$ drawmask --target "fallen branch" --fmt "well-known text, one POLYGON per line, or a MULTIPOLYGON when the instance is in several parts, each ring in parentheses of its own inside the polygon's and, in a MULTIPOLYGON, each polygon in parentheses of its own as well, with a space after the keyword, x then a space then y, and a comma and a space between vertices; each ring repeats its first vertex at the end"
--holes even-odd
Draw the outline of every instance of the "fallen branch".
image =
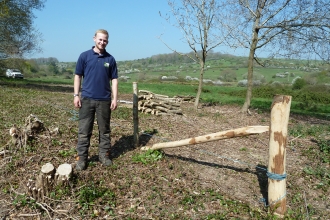
POLYGON ((49 218, 52 219, 49 212, 47 208, 46 208, 40 203, 36 202, 36 204, 42 208, 44 210, 45 210, 48 215, 49 218))
POLYGON ((2 150, 4 151, 0 151, 0 155, 6 155, 4 154, 11 152, 8 150, 2 150))
POLYGON ((149 146, 142 147, 141 150, 146 150, 150 149, 154 150, 164 148, 171 148, 188 145, 192 145, 207 142, 223 139, 225 139, 243 136, 247 136, 247 135, 263 133, 269 131, 269 126, 247 126, 249 127, 245 127, 231 130, 223 131, 196 137, 177 141, 160 143, 149 146))
POLYGON ((30 217, 34 216, 41 215, 41 213, 36 213, 34 214, 18 214, 17 217, 30 217))

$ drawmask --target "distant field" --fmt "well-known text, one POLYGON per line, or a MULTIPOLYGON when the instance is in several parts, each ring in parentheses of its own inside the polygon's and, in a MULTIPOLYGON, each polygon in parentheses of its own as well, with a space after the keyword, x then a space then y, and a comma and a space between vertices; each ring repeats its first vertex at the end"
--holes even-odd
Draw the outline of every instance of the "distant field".
MULTIPOLYGON (((148 68, 139 69, 140 72, 126 73, 122 71, 120 74, 121 75, 129 76, 133 81, 138 81, 142 74, 145 78, 152 79, 158 79, 162 76, 174 76, 183 79, 188 76, 199 78, 200 74, 200 68, 198 64, 188 63, 188 64, 156 66, 148 68)), ((209 79, 214 81, 219 80, 220 75, 224 72, 229 71, 236 76, 236 82, 240 80, 246 79, 247 67, 243 67, 245 64, 241 61, 225 61, 219 60, 217 61, 213 60, 207 62, 205 66, 204 79, 209 79)), ((254 69, 254 73, 263 75, 265 77, 266 83, 277 81, 283 83, 291 83, 293 79, 297 76, 301 77, 310 73, 292 68, 272 68, 256 67, 254 69), (275 74, 287 72, 292 73, 286 78, 280 78, 278 77, 274 78, 275 74)))
MULTIPOLYGON (((253 95, 251 104, 251 108, 258 109, 265 111, 269 110, 271 105, 273 96, 277 94, 289 95, 293 97, 292 100, 291 112, 304 115, 310 115, 330 119, 330 93, 325 91, 293 90, 289 87, 277 87, 268 86, 264 87, 255 87, 253 90, 253 95)), ((246 87, 230 86, 217 86, 209 84, 204 84, 200 102, 217 105, 224 105, 226 104, 243 106, 245 99, 246 91, 246 87)), ((138 84, 138 90, 148 90, 154 93, 166 95, 172 97, 178 95, 191 96, 195 96, 197 92, 198 84, 194 83, 180 82, 176 83, 167 81, 168 82, 152 81, 144 82, 140 81, 138 84)), ((27 87, 32 88, 36 87, 43 88, 39 86, 44 84, 44 85, 57 84, 73 87, 73 79, 62 79, 59 77, 51 77, 36 79, 27 79, 21 80, 9 79, 2 77, 4 78, 0 78, 0 84, 10 84, 16 87, 27 87)), ((129 94, 133 92, 132 81, 126 82, 120 82, 119 87, 119 94, 129 94)), ((69 90, 69 87, 64 90, 69 90)))
MULTIPOLYGON (((302 114, 316 114, 326 115, 330 112, 329 89, 321 87, 330 84, 330 65, 317 61, 296 60, 282 59, 261 59, 265 66, 264 68, 255 63, 254 72, 255 80, 260 80, 264 86, 270 85, 274 82, 280 82, 268 88, 254 88, 251 107, 268 109, 273 95, 278 94, 293 95, 292 111, 298 112, 302 114), (306 79, 306 90, 293 91, 291 86, 292 80, 298 76, 306 79), (281 78, 275 74, 288 73, 285 77, 281 78)), ((120 78, 119 93, 132 93, 132 82, 138 82, 139 88, 162 94, 171 96, 178 95, 187 95, 196 96, 198 85, 198 80, 186 81, 186 76, 199 79, 200 75, 200 65, 182 57, 171 54, 166 54, 143 59, 117 62, 119 73, 119 77, 128 77, 128 79, 120 78), (174 77, 178 78, 174 80, 170 79, 162 80, 161 76, 174 77)), ((245 99, 246 87, 239 87, 237 82, 247 78, 247 58, 220 54, 214 54, 206 61, 203 79, 213 80, 212 82, 204 83, 201 98, 201 103, 232 104, 243 105, 245 99), (223 82, 222 86, 212 84, 219 80, 223 82)), ((69 86, 73 86, 73 80, 75 68, 75 62, 61 63, 67 69, 59 69, 57 73, 50 73, 49 64, 42 64, 38 66, 38 71, 33 73, 27 70, 24 72, 25 80, 15 80, 4 78, 8 82, 18 85, 23 84, 61 84, 69 86)))

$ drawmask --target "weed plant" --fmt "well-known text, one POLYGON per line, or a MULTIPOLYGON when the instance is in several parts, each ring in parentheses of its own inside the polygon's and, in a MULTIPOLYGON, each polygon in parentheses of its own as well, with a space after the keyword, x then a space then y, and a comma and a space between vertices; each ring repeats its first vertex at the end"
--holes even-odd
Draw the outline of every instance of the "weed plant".
POLYGON ((157 161, 162 159, 164 156, 162 152, 158 150, 153 150, 149 149, 144 153, 134 154, 132 158, 133 162, 140 162, 146 165, 147 164, 153 163, 157 161))

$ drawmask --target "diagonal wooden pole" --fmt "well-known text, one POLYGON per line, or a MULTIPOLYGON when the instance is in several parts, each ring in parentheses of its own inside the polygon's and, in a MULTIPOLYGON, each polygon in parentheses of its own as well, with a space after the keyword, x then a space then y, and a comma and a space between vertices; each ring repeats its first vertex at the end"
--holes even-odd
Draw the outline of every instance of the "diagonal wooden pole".
POLYGON ((171 148, 188 145, 192 145, 216 140, 225 139, 243 136, 247 136, 248 135, 261 133, 269 131, 269 126, 249 126, 247 127, 240 128, 224 131, 218 132, 196 137, 177 141, 160 143, 149 146, 142 147, 141 150, 156 149, 167 148, 171 148))

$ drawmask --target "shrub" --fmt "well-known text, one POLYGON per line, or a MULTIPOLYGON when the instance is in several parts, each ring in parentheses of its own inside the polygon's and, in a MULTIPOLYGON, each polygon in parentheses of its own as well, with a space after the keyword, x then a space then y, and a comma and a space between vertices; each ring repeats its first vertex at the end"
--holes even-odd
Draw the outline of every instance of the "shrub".
MULTIPOLYGON (((249 80, 244 79, 246 80, 242 80, 238 81, 238 84, 237 85, 241 87, 247 87, 248 81, 249 80)), ((254 80, 253 82, 253 86, 259 86, 263 83, 259 80, 254 80)))
MULTIPOLYGON (((264 75, 261 74, 257 72, 254 72, 253 75, 253 80, 256 80, 254 81, 258 80, 262 82, 265 82, 265 79, 264 75)), ((242 75, 243 79, 247 79, 248 75, 248 73, 246 73, 242 75)))
POLYGON ((67 75, 62 78, 66 79, 72 79, 74 77, 67 75))
POLYGON ((233 82, 237 80, 237 76, 236 72, 232 70, 227 69, 223 71, 222 71, 219 77, 217 78, 220 80, 226 82, 233 82))
POLYGON ((275 81, 271 83, 270 86, 275 87, 283 87, 283 84, 282 83, 278 81, 275 81))
POLYGON ((295 90, 299 90, 303 88, 306 84, 306 81, 303 79, 299 77, 300 78, 296 78, 293 80, 292 89, 295 90))

